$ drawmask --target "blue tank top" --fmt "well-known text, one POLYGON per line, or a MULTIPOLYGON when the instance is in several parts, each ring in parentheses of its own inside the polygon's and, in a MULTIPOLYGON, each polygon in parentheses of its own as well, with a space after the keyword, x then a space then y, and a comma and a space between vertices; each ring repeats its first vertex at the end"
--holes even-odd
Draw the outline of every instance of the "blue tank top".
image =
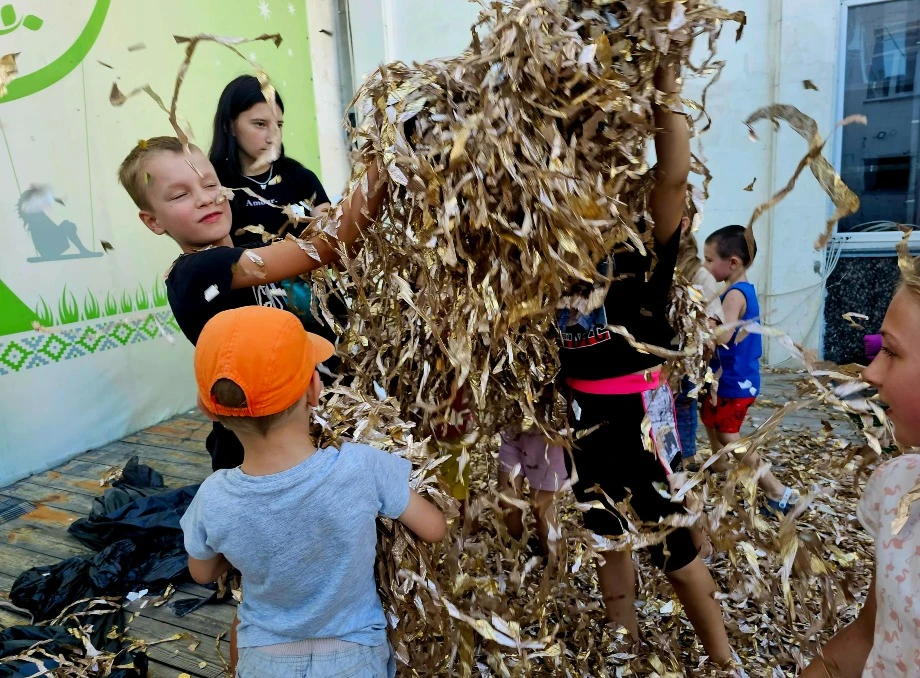
MULTIPOLYGON (((741 341, 737 342, 738 330, 737 330, 726 346, 719 346, 717 353, 717 359, 712 366, 714 372, 720 365, 722 370, 718 386, 718 396, 730 398, 754 398, 760 393, 760 359, 762 355, 762 336, 758 334, 745 333, 741 341)), ((738 290, 745 296, 746 308, 740 320, 749 321, 759 321, 760 311, 756 293, 754 286, 748 282, 739 282, 728 288, 720 297, 723 302, 730 290, 738 290)))

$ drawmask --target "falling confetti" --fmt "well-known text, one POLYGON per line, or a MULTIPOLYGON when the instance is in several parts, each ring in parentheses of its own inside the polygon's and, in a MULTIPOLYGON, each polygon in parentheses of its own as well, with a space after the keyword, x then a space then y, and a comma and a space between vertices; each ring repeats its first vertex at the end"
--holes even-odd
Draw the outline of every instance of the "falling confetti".
POLYGON ((842 318, 851 326, 857 329, 864 330, 864 326, 855 321, 857 319, 864 320, 868 320, 869 316, 860 313, 850 312, 842 314, 842 318))
POLYGON ((18 69, 16 61, 17 53, 12 53, 0 57, 0 98, 5 97, 8 91, 7 86, 9 82, 13 80, 18 73, 18 69))
POLYGON ((744 191, 749 192, 753 192, 757 179, 753 179, 751 183, 742 189, 744 191))
POLYGON ((806 90, 819 91, 819 89, 813 81, 807 79, 803 81, 803 86, 806 90))
POLYGON ((100 243, 102 248, 104 252, 107 252, 114 251, 114 246, 108 241, 104 240, 100 240, 100 243))
MULTIPOLYGON (((793 190, 799 177, 806 167, 810 168, 818 182, 834 203, 836 211, 826 222, 825 229, 814 246, 819 249, 825 245, 831 236, 834 224, 841 219, 859 210, 859 199, 847 186, 822 154, 826 141, 819 135, 817 123, 792 105, 774 104, 757 110, 745 122, 753 138, 757 138, 752 126, 756 122, 767 118, 776 125, 783 120, 808 142, 808 151, 800 161, 793 175, 787 184, 766 202, 756 208, 748 224, 748 232, 749 246, 753 238, 753 225, 760 216, 780 202, 793 190)), ((866 124, 866 118, 862 116, 851 116, 840 122, 838 126, 853 124, 866 124)))

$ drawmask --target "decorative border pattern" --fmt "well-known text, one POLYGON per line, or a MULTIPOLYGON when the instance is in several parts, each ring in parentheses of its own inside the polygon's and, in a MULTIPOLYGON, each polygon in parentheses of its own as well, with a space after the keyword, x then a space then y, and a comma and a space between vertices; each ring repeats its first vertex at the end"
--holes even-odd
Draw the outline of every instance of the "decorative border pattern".
POLYGON ((102 321, 71 328, 55 327, 43 331, 21 334, 0 342, 0 376, 49 365, 129 345, 152 340, 162 336, 173 342, 173 335, 182 335, 172 313, 168 310, 151 312, 146 315, 102 321))

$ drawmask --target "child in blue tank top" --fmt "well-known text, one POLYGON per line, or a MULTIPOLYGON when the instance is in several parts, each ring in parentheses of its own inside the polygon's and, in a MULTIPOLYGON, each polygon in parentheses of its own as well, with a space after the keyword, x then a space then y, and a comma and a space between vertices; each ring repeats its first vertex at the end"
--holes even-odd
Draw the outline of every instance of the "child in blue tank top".
MULTIPOLYGON (((701 418, 707 430, 713 453, 741 437, 740 432, 749 407, 753 404, 760 390, 760 359, 762 355, 762 337, 737 328, 718 349, 712 366, 714 373, 721 369, 715 401, 709 394, 701 399, 701 418)), ((715 231, 706 239, 704 248, 705 266, 717 281, 727 285, 721 296, 724 319, 727 324, 743 321, 759 322, 760 310, 755 287, 747 280, 746 273, 756 255, 756 244, 752 253, 749 249, 743 225, 731 225, 715 231)), ((758 482, 765 494, 767 507, 775 512, 787 513, 799 498, 768 471, 758 482)), ((755 452, 749 452, 743 462, 755 469, 761 465, 761 457, 755 452)), ((727 470, 727 461, 722 460, 712 467, 718 471, 727 470)))

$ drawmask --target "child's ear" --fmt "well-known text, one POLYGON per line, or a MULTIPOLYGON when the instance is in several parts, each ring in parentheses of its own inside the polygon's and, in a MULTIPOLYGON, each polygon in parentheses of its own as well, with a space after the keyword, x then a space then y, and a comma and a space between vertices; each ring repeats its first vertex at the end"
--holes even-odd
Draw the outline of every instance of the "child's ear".
POLYGON ((680 223, 680 227, 681 233, 686 233, 690 228, 692 223, 689 217, 685 215, 681 219, 680 223))
POLYGON ((162 235, 166 230, 159 224, 154 214, 145 210, 141 210, 138 215, 140 219, 150 231, 157 235, 162 235))
POLYGON ((316 407, 319 402, 319 397, 323 387, 323 385, 318 371, 314 371, 310 384, 306 393, 307 403, 310 407, 316 407))
POLYGON ((214 421, 218 421, 217 417, 207 407, 203 402, 199 394, 197 400, 197 405, 199 409, 209 420, 214 421))

